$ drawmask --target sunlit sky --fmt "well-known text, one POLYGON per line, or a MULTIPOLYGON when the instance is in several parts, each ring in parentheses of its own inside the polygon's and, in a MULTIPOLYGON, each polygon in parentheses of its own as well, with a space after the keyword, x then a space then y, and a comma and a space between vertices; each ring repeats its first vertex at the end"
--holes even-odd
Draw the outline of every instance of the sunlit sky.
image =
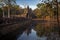
MULTIPOLYGON (((33 9, 37 8, 37 6, 36 6, 39 2, 39 0, 16 0, 16 3, 20 6, 24 8, 24 5, 29 5, 29 7, 33 9)), ((41 1, 40 0, 40 2, 41 2, 41 1)))
MULTIPOLYGON (((37 8, 37 6, 35 6, 39 3, 42 3, 42 0, 38 1, 40 0, 16 0, 16 3, 23 8, 24 8, 24 5, 29 5, 29 7, 33 9, 37 8)), ((45 1, 47 0, 43 0, 45 1)), ((59 1, 60 1, 60 0, 57 0, 59 1)))

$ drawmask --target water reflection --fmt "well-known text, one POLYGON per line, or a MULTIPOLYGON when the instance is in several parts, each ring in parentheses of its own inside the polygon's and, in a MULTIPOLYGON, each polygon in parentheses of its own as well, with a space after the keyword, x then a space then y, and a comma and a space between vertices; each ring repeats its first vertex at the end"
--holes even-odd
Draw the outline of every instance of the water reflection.
MULTIPOLYGON (((60 40, 60 36, 59 36, 60 34, 59 34, 59 28, 57 27, 57 25, 54 25, 55 23, 54 24, 49 24, 49 22, 48 23, 42 23, 42 24, 41 23, 38 23, 38 24, 37 23, 34 29, 37 32, 37 36, 42 37, 42 36, 46 36, 47 37, 47 40, 60 40), (44 25, 44 24, 46 24, 44 25), (49 24, 49 25, 48 24, 49 24), (48 25, 48 26, 47 26, 48 25)), ((51 22, 50 23, 51 23, 51 22)))
POLYGON ((49 22, 38 22, 34 21, 36 22, 32 22, 29 26, 25 27, 26 26, 19 28, 20 29, 13 32, 9 32, 11 33, 5 35, 0 38, 3 40, 60 40, 60 36, 57 25, 53 24, 52 24, 49 22))
POLYGON ((17 38, 17 40, 60 40, 60 38, 59 33, 57 29, 59 28, 53 24, 52 24, 48 22, 44 23, 34 23, 34 26, 33 27, 31 26, 24 31, 22 35, 17 38))
POLYGON ((22 36, 17 39, 18 40, 46 40, 48 38, 46 37, 42 36, 44 37, 39 37, 36 35, 36 31, 32 29, 31 28, 31 32, 28 36, 26 31, 21 35, 22 36))

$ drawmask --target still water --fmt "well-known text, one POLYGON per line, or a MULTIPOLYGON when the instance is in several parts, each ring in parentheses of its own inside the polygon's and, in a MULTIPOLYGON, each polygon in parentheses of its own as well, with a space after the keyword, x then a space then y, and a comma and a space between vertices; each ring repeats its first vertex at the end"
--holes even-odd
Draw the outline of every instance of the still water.
MULTIPOLYGON (((58 30, 59 28, 58 29, 56 23, 51 22, 39 21, 33 21, 32 23, 27 26, 24 26, 20 28, 13 32, 10 32, 10 33, 6 35, 1 37, 2 40, 60 40, 60 35, 58 30)), ((17 26, 18 28, 18 25, 17 26)), ((15 26, 14 25, 14 27, 15 27, 15 26)))
POLYGON ((27 31, 23 32, 23 34, 16 39, 18 40, 47 40, 47 37, 43 36, 42 37, 38 37, 36 34, 36 31, 33 29, 32 28, 30 33, 27 33, 27 31))
POLYGON ((58 26, 54 23, 48 22, 44 23, 41 21, 42 22, 38 22, 34 23, 34 22, 26 29, 25 29, 23 33, 17 37, 17 40, 60 40, 60 38, 58 30, 57 29, 59 28, 55 28, 58 26))

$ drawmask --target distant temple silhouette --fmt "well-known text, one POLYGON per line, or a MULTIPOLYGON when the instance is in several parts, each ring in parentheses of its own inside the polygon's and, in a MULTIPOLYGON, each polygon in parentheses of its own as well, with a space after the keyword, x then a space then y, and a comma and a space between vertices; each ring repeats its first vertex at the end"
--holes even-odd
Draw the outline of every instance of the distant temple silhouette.
POLYGON ((26 17, 28 18, 32 18, 32 10, 33 9, 29 8, 29 6, 27 6, 27 13, 26 17))

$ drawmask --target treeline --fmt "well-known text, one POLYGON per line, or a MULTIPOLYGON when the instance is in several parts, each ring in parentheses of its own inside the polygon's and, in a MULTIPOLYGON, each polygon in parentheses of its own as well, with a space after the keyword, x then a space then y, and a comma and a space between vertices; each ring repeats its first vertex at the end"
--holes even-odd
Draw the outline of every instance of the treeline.
POLYGON ((24 9, 18 5, 16 4, 16 0, 0 0, 0 17, 6 17, 6 15, 9 19, 11 15, 18 15, 23 14, 25 9, 24 9))
MULTIPOLYGON (((24 13, 26 12, 23 12, 27 9, 24 8, 24 9, 18 5, 13 5, 15 6, 11 6, 10 9, 10 16, 13 15, 20 15, 24 13)), ((4 16, 3 15, 3 9, 4 11, 5 18, 7 15, 8 17, 8 8, 9 7, 5 6, 4 6, 2 11, 2 8, 0 8, 0 15, 1 13, 0 17, 4 16)))
MULTIPOLYGON (((53 17, 55 16, 56 18, 57 14, 57 4, 54 0, 50 1, 52 0, 48 0, 48 1, 47 0, 43 1, 43 3, 39 3, 37 4, 37 8, 33 11, 37 17, 38 18, 43 18, 48 16, 52 18, 53 17)), ((59 12, 60 8, 60 2, 58 2, 58 15, 60 15, 60 10, 59 12)))
MULTIPOLYGON (((42 0, 42 3, 39 3, 36 5, 37 7, 36 9, 33 10, 31 9, 33 12, 32 12, 33 13, 32 16, 35 15, 35 17, 37 17, 37 18, 44 18, 46 17, 49 16, 50 18, 56 17, 57 16, 57 14, 60 15, 60 11, 59 11, 60 10, 60 1, 57 2, 55 0, 46 0, 44 1, 44 0, 42 0), (57 6, 57 4, 59 5, 57 6), (57 8, 59 8, 57 9, 57 8), (59 12, 57 13, 57 12, 59 12)), ((2 7, 0 8, 0 13, 1 15, 0 16, 3 16, 4 17, 4 15, 7 15, 9 17, 12 15, 14 16, 14 15, 21 15, 22 13, 23 15, 26 14, 28 10, 27 10, 27 8, 23 8, 16 4, 16 0, 13 1, 11 0, 10 1, 3 1, 1 0, 0 2, 4 2, 5 4, 3 5, 3 3, 1 5, 2 7), (12 3, 12 2, 14 2, 12 3), (7 2, 7 3, 6 2, 7 2), (4 6, 5 5, 5 6, 4 6)))
MULTIPOLYGON (((19 15, 23 13, 24 9, 23 10, 20 6, 19 8, 19 5, 13 5, 15 6, 11 6, 10 9, 10 15, 19 15)), ((8 14, 8 7, 6 6, 3 7, 4 9, 3 8, 5 16, 9 15, 8 14)), ((1 7, 0 10, 0 14, 3 15, 3 12, 1 7)))

